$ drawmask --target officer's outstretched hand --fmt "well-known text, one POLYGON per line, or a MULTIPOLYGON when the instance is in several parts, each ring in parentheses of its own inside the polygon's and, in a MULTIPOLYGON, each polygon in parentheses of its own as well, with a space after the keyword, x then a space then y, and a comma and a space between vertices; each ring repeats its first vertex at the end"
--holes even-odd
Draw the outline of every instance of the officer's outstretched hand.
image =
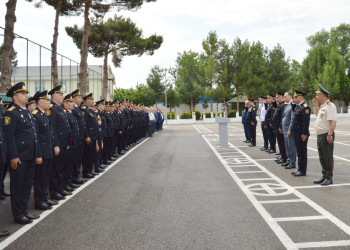
POLYGON ((40 157, 36 158, 36 163, 37 165, 41 165, 43 161, 42 158, 43 157, 40 157))
POLYGON ((59 146, 55 146, 54 149, 55 156, 59 155, 60 151, 60 150, 59 146))
POLYGON ((301 135, 302 141, 305 141, 307 139, 307 135, 301 135))
POLYGON ((21 164, 21 162, 19 158, 14 158, 16 159, 12 159, 11 158, 10 163, 12 169, 17 169, 18 164, 21 164))

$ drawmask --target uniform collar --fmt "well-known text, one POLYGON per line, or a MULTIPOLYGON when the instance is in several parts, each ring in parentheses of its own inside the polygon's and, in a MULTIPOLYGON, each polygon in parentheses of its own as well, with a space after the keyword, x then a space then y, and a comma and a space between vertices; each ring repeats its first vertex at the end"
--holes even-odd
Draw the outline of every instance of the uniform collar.
POLYGON ((322 107, 326 106, 326 105, 330 102, 328 98, 321 106, 322 107))

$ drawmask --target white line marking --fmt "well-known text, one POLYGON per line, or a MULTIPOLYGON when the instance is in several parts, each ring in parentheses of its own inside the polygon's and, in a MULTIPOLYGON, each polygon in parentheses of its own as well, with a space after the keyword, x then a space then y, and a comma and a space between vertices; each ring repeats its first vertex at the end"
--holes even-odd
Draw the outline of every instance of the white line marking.
POLYGON ((310 186, 296 186, 292 188, 299 189, 303 189, 318 188, 336 187, 345 186, 350 186, 350 183, 343 183, 341 184, 334 184, 326 186, 323 186, 315 184, 316 185, 310 186))
POLYGON ((254 178, 252 179, 241 179, 241 181, 254 181, 269 180, 273 180, 273 178, 254 178))
POLYGON ((66 197, 66 199, 64 200, 59 201, 59 205, 53 206, 53 209, 42 212, 39 219, 35 220, 30 224, 25 225, 23 226, 18 230, 12 234, 7 238, 1 242, 0 243, 0 250, 5 248, 8 246, 40 222, 48 216, 65 203, 67 202, 80 192, 98 179, 106 173, 119 162, 129 155, 130 153, 140 146, 150 138, 147 138, 139 144, 133 148, 131 149, 124 155, 109 166, 106 168, 104 172, 98 175, 86 182, 78 188, 76 189, 72 195, 66 197))
POLYGON ((201 133, 199 129, 198 129, 196 125, 192 125, 197 131, 200 135, 201 133))
MULTIPOLYGON (((304 202, 303 200, 297 199, 289 199, 287 200, 274 200, 260 201, 260 203, 265 204, 283 203, 291 203, 300 202, 304 202)), ((252 190, 251 188, 250 190, 252 190)))
POLYGON ((349 246, 350 244, 350 240, 340 240, 338 241, 329 241, 311 242, 297 243, 295 244, 298 249, 301 248, 323 248, 328 247, 345 246, 349 246))
POLYGON ((236 172, 234 173, 239 174, 254 173, 264 173, 264 171, 260 170, 258 171, 246 171, 236 172))
POLYGON ((322 216, 303 216, 301 217, 286 217, 278 218, 274 218, 275 220, 280 222, 287 221, 297 221, 314 220, 322 220, 327 219, 326 217, 322 216))

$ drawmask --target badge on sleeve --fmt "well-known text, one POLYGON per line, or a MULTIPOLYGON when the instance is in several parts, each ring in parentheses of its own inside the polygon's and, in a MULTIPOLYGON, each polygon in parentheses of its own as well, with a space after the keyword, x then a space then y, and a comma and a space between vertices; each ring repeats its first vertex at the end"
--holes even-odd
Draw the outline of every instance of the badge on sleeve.
POLYGON ((308 114, 310 113, 310 109, 305 109, 305 114, 309 115, 308 114))
POLYGON ((7 116, 5 116, 4 119, 4 123, 5 125, 9 125, 11 121, 11 117, 7 116))

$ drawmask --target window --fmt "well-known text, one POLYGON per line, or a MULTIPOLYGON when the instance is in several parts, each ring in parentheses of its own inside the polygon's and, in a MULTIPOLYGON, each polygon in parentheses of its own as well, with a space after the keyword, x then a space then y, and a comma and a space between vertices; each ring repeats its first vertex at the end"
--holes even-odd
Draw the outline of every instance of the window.
POLYGON ((63 93, 67 93, 67 81, 60 81, 60 86, 61 84, 62 88, 63 93))
POLYGON ((45 89, 45 82, 43 81, 39 82, 41 81, 35 81, 35 92, 40 91, 44 91, 45 89))

